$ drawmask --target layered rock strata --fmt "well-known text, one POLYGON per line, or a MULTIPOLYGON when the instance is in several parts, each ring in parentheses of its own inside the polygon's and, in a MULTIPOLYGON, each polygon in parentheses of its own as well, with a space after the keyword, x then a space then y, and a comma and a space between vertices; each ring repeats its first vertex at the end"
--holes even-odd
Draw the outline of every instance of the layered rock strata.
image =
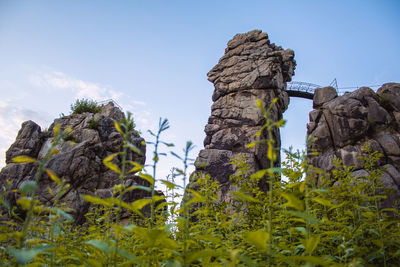
POLYGON ((310 156, 310 163, 315 166, 329 173, 334 169, 333 159, 338 158, 347 166, 354 166, 353 174, 356 179, 368 175, 367 170, 363 169, 364 162, 359 156, 367 156, 361 148, 368 143, 372 151, 379 151, 383 156, 377 165, 384 168, 383 176, 380 178, 384 186, 392 189, 393 193, 388 195, 382 204, 386 207, 392 206, 396 199, 400 199, 400 83, 388 83, 379 88, 376 94, 371 88, 363 87, 353 92, 338 96, 335 89, 331 87, 316 89, 313 102, 314 110, 309 113, 310 122, 307 126, 307 132, 314 140, 307 149, 318 151, 319 155, 310 156))
MULTIPOLYGON (((263 115, 256 107, 256 100, 261 99, 263 104, 268 107, 272 102, 274 98, 279 98, 271 113, 271 117, 276 121, 281 118, 289 103, 289 95, 285 92, 286 82, 290 82, 295 68, 294 52, 290 50, 285 50, 269 41, 268 34, 255 30, 247 33, 235 35, 233 39, 228 42, 225 53, 220 59, 218 63, 208 74, 208 80, 214 84, 214 92, 212 96, 213 104, 211 108, 211 114, 205 127, 206 137, 204 141, 204 149, 201 150, 195 163, 196 173, 208 174, 221 185, 220 195, 223 200, 231 188, 229 177, 236 171, 230 160, 243 154, 252 171, 270 167, 267 158, 267 146, 259 146, 247 149, 246 144, 256 140, 254 135, 264 123, 263 115)), ((280 149, 280 136, 279 129, 275 129, 273 133, 276 142, 275 146, 280 149)), ((279 165, 279 155, 277 161, 279 165)))
MULTIPOLYGON (((12 182, 8 192, 18 188, 23 182, 33 180, 38 167, 36 163, 25 163, 21 164, 13 163, 12 159, 17 156, 24 155, 39 159, 44 156, 54 137, 53 132, 54 126, 59 124, 62 130, 69 127, 73 129, 66 138, 77 143, 71 146, 66 143, 58 146, 59 153, 51 157, 46 167, 54 172, 59 177, 66 180, 70 187, 66 193, 61 197, 60 202, 65 202, 67 207, 71 208, 77 223, 83 222, 85 213, 89 210, 90 204, 84 201, 82 195, 87 194, 103 197, 111 197, 113 185, 121 183, 117 174, 106 168, 102 162, 104 158, 113 153, 122 151, 123 138, 115 129, 113 120, 120 121, 125 115, 111 102, 102 107, 102 112, 97 114, 87 113, 67 116, 56 119, 47 131, 42 131, 36 123, 29 121, 23 123, 15 141, 6 153, 6 166, 0 171, 0 186, 4 189, 6 179, 12 182)), ((40 202, 48 206, 53 204, 54 198, 50 193, 49 187, 53 192, 57 192, 56 185, 45 173, 40 180, 37 194, 40 202)), ((141 150, 140 155, 129 150, 126 158, 144 165, 145 159, 145 141, 135 132, 130 138, 130 142, 141 150)), ((131 202, 139 198, 149 197, 149 193, 142 190, 133 190, 124 195, 124 201, 131 202)), ((125 179, 126 186, 137 184, 149 186, 140 178, 132 174, 125 179)), ((15 206, 18 193, 8 193, 7 198, 11 205, 15 206)), ((121 158, 116 157, 115 163, 120 164, 121 158)))

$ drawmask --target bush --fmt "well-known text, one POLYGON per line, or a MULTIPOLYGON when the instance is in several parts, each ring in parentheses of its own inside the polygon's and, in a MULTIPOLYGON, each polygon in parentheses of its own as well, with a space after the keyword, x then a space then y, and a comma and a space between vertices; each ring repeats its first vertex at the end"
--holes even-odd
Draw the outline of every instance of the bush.
MULTIPOLYGON (((162 180, 155 177, 157 163, 164 153, 159 153, 160 145, 173 146, 158 139, 161 133, 169 127, 168 120, 160 120, 158 133, 151 133, 155 141, 148 143, 154 145, 153 175, 140 172, 138 176, 147 181, 150 186, 138 186, 125 187, 124 179, 130 171, 126 167, 133 167, 135 171, 141 171, 142 166, 127 160, 127 150, 137 150, 127 137, 133 132, 133 121, 116 122, 115 126, 124 138, 123 150, 108 156, 103 161, 104 165, 120 175, 120 183, 114 186, 113 197, 103 199, 88 195, 82 196, 86 201, 96 205, 87 215, 87 222, 84 226, 72 227, 72 218, 62 203, 57 203, 52 207, 44 207, 35 198, 38 181, 52 153, 38 161, 39 167, 36 181, 19 188, 21 196, 17 202, 28 211, 22 226, 4 219, 0 225, 0 260, 5 266, 30 264, 29 266, 258 266, 400 266, 400 243, 399 212, 395 209, 381 209, 378 202, 385 198, 380 180, 382 172, 375 164, 379 157, 377 152, 366 151, 369 156, 364 158, 365 168, 369 174, 355 183, 349 167, 337 162, 333 175, 340 186, 318 188, 313 185, 312 173, 318 173, 322 177, 321 171, 311 172, 305 153, 287 151, 287 162, 283 163, 283 168, 274 168, 273 163, 276 159, 275 149, 269 149, 268 157, 272 162, 270 168, 251 173, 244 157, 232 160, 238 171, 230 179, 237 189, 231 193, 230 203, 220 201, 217 193, 221 186, 208 176, 197 176, 196 191, 189 188, 182 188, 186 200, 179 205, 175 200, 174 191, 181 187, 168 180, 162 180), (122 195, 133 190, 145 190, 152 193, 152 197, 128 203, 122 201, 122 195), (130 225, 124 226, 119 223, 121 209, 131 210, 132 216, 130 225), (172 191, 172 197, 162 197, 157 195, 154 186, 158 181, 168 187, 167 196, 172 191), (257 186, 264 177, 269 177, 269 192, 264 192, 257 186), (167 207, 174 221, 168 223, 160 211, 167 207), (151 216, 143 216, 142 209, 151 205, 151 216), (122 157, 122 162, 119 167, 111 161, 116 157, 122 157), (288 181, 276 179, 281 173, 288 177, 288 181)), ((175 172, 186 181, 186 170, 192 145, 188 142, 183 156, 176 155, 183 163, 183 168, 175 172)), ((53 181, 57 183, 56 200, 69 188, 63 180, 51 175, 53 181)), ((274 123, 267 118, 265 127, 268 131, 282 125, 282 121, 274 123)), ((14 158, 15 162, 33 162, 29 157, 14 158)), ((59 132, 52 146, 68 134, 59 132)), ((4 204, 6 190, 0 193, 0 203, 4 204)), ((258 143, 265 143, 271 148, 271 140, 259 140, 258 143)))
POLYGON ((71 114, 81 114, 85 112, 94 113, 100 113, 101 111, 101 106, 100 106, 94 101, 90 99, 83 99, 85 98, 78 100, 77 99, 75 103, 71 105, 71 114))

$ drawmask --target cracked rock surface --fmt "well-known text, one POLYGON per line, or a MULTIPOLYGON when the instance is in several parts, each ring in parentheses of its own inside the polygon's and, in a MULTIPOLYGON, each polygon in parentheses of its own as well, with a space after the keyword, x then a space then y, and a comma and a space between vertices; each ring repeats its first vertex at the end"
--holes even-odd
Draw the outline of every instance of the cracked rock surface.
POLYGON ((332 159, 337 158, 341 159, 346 166, 354 166, 353 176, 357 179, 368 174, 363 168, 364 161, 359 156, 366 156, 361 147, 368 143, 372 151, 378 151, 384 155, 377 165, 384 168, 384 175, 380 178, 384 186, 393 190, 383 202, 383 207, 391 207, 396 199, 400 199, 400 91, 400 83, 387 83, 378 89, 376 94, 371 88, 363 87, 353 92, 338 96, 333 87, 328 87, 317 89, 313 101, 314 110, 309 113, 310 122, 307 126, 308 135, 317 139, 307 148, 318 151, 319 155, 310 157, 310 164, 328 172, 334 169, 332 159))
MULTIPOLYGON (((267 146, 259 146, 247 149, 246 144, 256 140, 254 135, 264 123, 263 115, 256 107, 256 100, 261 99, 262 103, 268 107, 275 97, 279 99, 274 107, 271 116, 276 121, 282 118, 282 113, 286 110, 289 103, 289 97, 285 90, 287 82, 291 80, 296 65, 293 51, 289 49, 285 50, 270 42, 267 34, 257 30, 235 35, 228 43, 224 54, 220 59, 218 63, 208 74, 208 80, 214 84, 214 92, 212 96, 213 104, 211 108, 211 114, 205 127, 206 137, 204 141, 204 149, 200 151, 195 163, 196 173, 208 174, 221 185, 219 194, 222 200, 226 200, 227 194, 232 188, 228 177, 236 171, 229 160, 243 154, 252 171, 270 167, 267 158, 267 146)), ((276 142, 275 146, 280 149, 280 134, 277 128, 273 133, 276 142)), ((261 138, 265 138, 264 134, 261 138)))
MULTIPOLYGON (((29 163, 17 164, 12 162, 12 158, 22 155, 40 159, 46 152, 53 138, 53 130, 55 125, 60 124, 61 130, 71 127, 70 138, 77 142, 72 147, 66 143, 58 147, 59 153, 52 156, 46 167, 51 170, 60 178, 65 179, 70 186, 66 194, 61 197, 60 202, 65 202, 66 206, 74 210, 73 214, 77 223, 83 223, 85 214, 89 210, 90 204, 84 201, 82 195, 85 194, 96 195, 100 197, 112 197, 112 186, 120 183, 118 174, 105 167, 102 160, 109 155, 116 152, 122 151, 123 140, 121 135, 114 128, 114 120, 118 121, 125 117, 122 111, 111 102, 102 107, 102 112, 97 114, 87 113, 65 116, 55 120, 47 132, 42 132, 39 126, 31 121, 24 122, 14 142, 6 153, 6 166, 0 171, 0 186, 4 186, 7 178, 12 182, 10 190, 17 189, 23 182, 34 179, 37 168, 37 163, 29 163)), ((54 198, 49 191, 49 187, 56 193, 56 185, 45 173, 40 180, 37 194, 40 201, 46 205, 53 205, 54 198)), ((144 165, 145 159, 145 146, 144 139, 135 132, 130 138, 131 143, 141 150, 141 155, 129 150, 127 159, 144 165)), ((130 202, 148 196, 148 192, 141 190, 133 190, 124 195, 124 200, 130 202)), ((125 180, 125 185, 130 186, 135 184, 148 185, 140 178, 131 173, 125 180)), ((11 193, 6 196, 11 205, 16 205, 17 193, 11 193)), ((119 165, 122 158, 116 157, 114 163, 119 165)))

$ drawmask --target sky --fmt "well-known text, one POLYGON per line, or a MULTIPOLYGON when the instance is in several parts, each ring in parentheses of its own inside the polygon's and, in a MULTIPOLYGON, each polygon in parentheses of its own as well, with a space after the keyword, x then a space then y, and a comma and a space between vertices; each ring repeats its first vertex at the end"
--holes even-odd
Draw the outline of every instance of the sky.
MULTIPOLYGON (((173 151, 180 154, 187 140, 192 140, 196 146, 191 155, 193 159, 203 147, 204 129, 211 110, 213 86, 207 79, 206 74, 218 61, 223 54, 227 42, 236 34, 258 29, 268 33, 270 40, 280 46, 294 50, 297 66, 293 80, 313 83, 323 86, 329 85, 335 77, 341 90, 353 91, 357 86, 378 85, 388 82, 400 82, 400 15, 400 1, 381 0, 345 1, 250 1, 172 1, 16 1, 0 0, 0 168, 5 165, 5 151, 13 143, 22 122, 28 120, 33 120, 45 130, 61 113, 69 114, 71 105, 76 99, 89 98, 99 101, 113 99, 126 111, 132 111, 137 126, 146 140, 152 141, 146 130, 156 130, 159 118, 168 118, 171 126, 162 137, 165 141, 175 143, 175 148, 161 148, 165 152, 173 151)), ((289 122, 281 131, 283 148, 304 149, 308 113, 312 110, 312 100, 291 98, 289 107, 283 117, 289 122)), ((158 178, 165 178, 173 166, 181 167, 181 163, 170 156, 161 159, 158 174, 158 178)), ((148 164, 152 157, 148 152, 148 164)))

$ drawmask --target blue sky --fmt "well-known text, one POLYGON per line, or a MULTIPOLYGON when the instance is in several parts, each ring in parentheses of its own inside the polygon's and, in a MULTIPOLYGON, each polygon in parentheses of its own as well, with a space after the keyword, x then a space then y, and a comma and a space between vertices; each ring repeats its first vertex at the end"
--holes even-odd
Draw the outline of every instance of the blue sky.
MULTIPOLYGON (((165 140, 176 144, 175 152, 180 152, 186 141, 192 139, 198 149, 192 155, 196 157, 205 136, 203 130, 210 112, 213 85, 207 81, 206 74, 223 54, 227 42, 236 34, 258 29, 268 33, 272 42, 295 51, 297 67, 294 79, 327 86, 335 77, 340 88, 400 81, 400 28, 400 1, 197 1, 14 1, 0 0, 0 129, 0 166, 4 166, 4 152, 14 140, 21 123, 30 118, 45 128, 61 113, 68 114, 70 105, 76 98, 89 97, 99 101, 110 98, 116 100, 124 109, 134 112, 137 127, 145 134, 148 129, 155 129, 160 116, 169 119, 171 127, 165 134, 165 140)), ((283 147, 303 148, 308 117, 312 104, 310 100, 292 99, 289 109, 284 115, 289 124, 282 130, 283 147)), ((160 176, 166 175, 173 164, 180 164, 172 159, 161 161, 160 176)))

